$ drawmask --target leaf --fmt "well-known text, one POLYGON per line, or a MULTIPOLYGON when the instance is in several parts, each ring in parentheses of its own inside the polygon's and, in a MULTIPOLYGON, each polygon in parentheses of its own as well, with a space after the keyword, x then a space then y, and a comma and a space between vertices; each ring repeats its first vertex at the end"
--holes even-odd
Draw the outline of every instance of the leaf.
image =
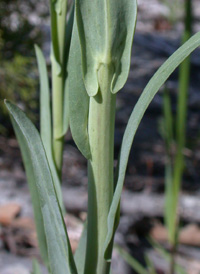
POLYGON ((84 82, 89 96, 94 96, 97 94, 99 86, 98 77, 98 71, 101 65, 105 64, 113 66, 113 74, 110 81, 110 88, 113 93, 115 93, 121 89, 127 80, 130 66, 131 50, 135 26, 137 10, 137 4, 136 0, 101 0, 103 1, 95 0, 92 1, 88 0, 77 0, 76 5, 76 10, 77 22, 81 46, 82 56, 82 65, 84 82))
POLYGON ((54 187, 53 181, 44 149, 38 131, 32 123, 20 109, 11 103, 6 101, 5 103, 10 114, 12 123, 20 145, 25 165, 25 167, 30 166, 27 170, 27 174, 30 180, 29 183, 34 191, 35 202, 40 209, 42 214, 43 225, 46 237, 46 242, 48 250, 48 255, 51 272, 55 274, 77 273, 68 237, 62 214, 54 187))
POLYGON ((35 44, 35 49, 37 60, 39 70, 40 82, 40 133, 42 141, 44 146, 48 161, 53 178, 57 195, 60 205, 63 211, 64 211, 64 206, 62 198, 62 194, 61 189, 60 182, 54 162, 53 158, 52 149, 52 133, 51 118, 50 97, 50 92, 49 87, 48 76, 45 59, 43 54, 40 48, 36 45, 35 44))
POLYGON ((35 49, 37 60, 39 72, 40 80, 40 130, 41 138, 43 142, 47 155, 51 154, 51 147, 52 135, 51 121, 50 100, 50 94, 48 76, 46 65, 46 62, 43 54, 41 50, 38 45, 35 45, 35 49))
POLYGON ((67 5, 67 2, 64 0, 59 0, 55 1, 55 9, 57 13, 57 14, 61 15, 62 11, 62 7, 64 3, 67 5))
POLYGON ((66 32, 67 30, 66 39, 65 51, 66 69, 66 75, 64 91, 64 101, 63 120, 63 136, 66 134, 69 127, 69 95, 69 91, 67 87, 68 77, 68 75, 70 71, 70 69, 68 73, 68 71, 69 53, 70 49, 72 33, 73 28, 74 14, 74 4, 73 4, 70 10, 70 13, 69 18, 67 23, 67 27, 66 32))
POLYGON ((74 25, 73 29, 71 46, 70 50, 68 66, 68 70, 67 71, 68 75, 68 79, 66 88, 69 95, 69 103, 70 123, 70 127, 73 138, 77 146, 83 155, 88 159, 90 158, 90 150, 88 132, 87 128, 88 124, 89 99, 82 79, 81 66, 81 52, 80 45, 77 28, 76 22, 74 19, 74 25))
POLYGON ((72 2, 70 9, 68 13, 69 13, 66 30, 66 34, 65 49, 65 55, 67 58, 68 60, 70 46, 71 42, 72 30, 73 30, 74 14, 74 10, 75 10, 74 6, 74 2, 72 2))
POLYGON ((124 249, 119 246, 120 245, 115 245, 115 247, 120 256, 131 266, 134 271, 136 271, 136 273, 141 274, 148 274, 148 272, 142 264, 141 264, 132 256, 124 249))
POLYGON ((146 253, 145 252, 144 257, 145 261, 148 271, 149 274, 157 274, 153 263, 149 258, 148 254, 146 253))
POLYGON ((47 267, 49 264, 48 253, 47 249, 47 245, 45 233, 43 219, 40 204, 38 192, 35 182, 33 168, 32 164, 30 160, 30 155, 24 138, 17 129, 15 131, 17 139, 19 140, 20 148, 21 146, 21 151, 26 172, 27 178, 28 183, 32 201, 34 213, 36 228, 40 253, 45 264, 47 267))
POLYGON ((39 263, 38 263, 36 259, 33 259, 32 264, 32 269, 33 269, 31 273, 32 274, 42 274, 39 263))
POLYGON ((196 34, 170 56, 165 62, 157 71, 148 83, 134 108, 130 117, 123 137, 119 160, 118 163, 118 179, 109 213, 108 218, 108 224, 107 222, 108 231, 106 239, 104 248, 105 252, 104 255, 107 260, 110 260, 109 252, 107 253, 108 246, 112 239, 113 235, 115 231, 115 221, 117 210, 120 200, 126 170, 129 156, 133 140, 138 127, 143 116, 147 108, 155 95, 170 75, 188 55, 200 45, 200 32, 196 34))
POLYGON ((51 17, 51 40, 52 40, 50 56, 51 61, 52 65, 54 62, 55 66, 55 72, 57 76, 61 75, 61 66, 59 62, 59 47, 57 37, 57 18, 56 13, 54 9, 54 5, 51 3, 50 7, 51 14, 50 19, 51 17))
MULTIPOLYGON (((156 241, 152 238, 150 236, 148 239, 149 242, 158 253, 169 263, 170 263, 171 259, 171 254, 162 247, 162 245, 161 245, 156 241)), ((186 272, 181 265, 177 264, 175 264, 175 273, 184 274, 186 274, 186 272)))
MULTIPOLYGON (((62 46, 60 43, 60 33, 63 33, 63 26, 65 26, 65 20, 67 8, 67 0, 50 0, 50 9, 51 17, 50 15, 51 21, 51 38, 52 42, 51 49, 51 62, 54 63, 55 72, 57 76, 61 75, 62 71, 62 66, 61 61, 63 61, 61 57, 62 55, 62 46)), ((64 36, 62 37, 61 35, 64 44, 64 36)))
POLYGON ((75 253, 75 255, 74 257, 77 268, 78 274, 83 274, 84 272, 84 268, 86 253, 87 236, 87 220, 84 225, 80 240, 79 239, 79 243, 75 253))

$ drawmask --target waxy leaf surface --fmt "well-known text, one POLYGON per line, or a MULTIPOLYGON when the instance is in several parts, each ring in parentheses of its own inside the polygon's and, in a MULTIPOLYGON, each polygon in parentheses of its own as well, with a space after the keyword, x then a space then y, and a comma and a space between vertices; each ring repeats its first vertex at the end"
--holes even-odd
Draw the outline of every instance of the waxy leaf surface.
POLYGON ((97 94, 99 86, 98 77, 98 71, 102 63, 111 66, 114 74, 111 78, 110 87, 111 92, 115 93, 121 89, 127 80, 130 66, 131 50, 135 26, 137 10, 137 4, 136 0, 92 0, 94 1, 86 0, 76 0, 76 10, 77 22, 81 46, 82 56, 82 65, 84 82, 89 96, 93 96, 97 94))
POLYGON ((41 50, 38 46, 35 46, 35 48, 37 60, 39 70, 40 82, 40 133, 41 137, 45 150, 48 161, 53 178, 57 195, 61 208, 64 210, 61 191, 60 182, 56 169, 53 158, 52 149, 52 133, 51 118, 50 97, 49 84, 48 80, 48 76, 45 59, 41 50))
POLYGON ((73 4, 69 12, 69 18, 67 23, 66 34, 65 54, 66 64, 66 75, 64 91, 64 101, 63 120, 63 136, 66 134, 69 127, 69 91, 67 86, 68 78, 68 74, 69 74, 68 70, 69 64, 68 66, 69 58, 69 53, 71 42, 73 26, 74 16, 74 4, 73 4))
POLYGON ((151 79, 145 88, 133 110, 133 111, 130 117, 123 137, 119 160, 118 163, 118 178, 116 187, 108 218, 108 232, 105 244, 105 253, 104 255, 107 260, 111 259, 108 251, 109 243, 111 242, 113 235, 115 231, 115 222, 117 210, 119 204, 124 181, 129 155, 134 137, 139 125, 142 118, 147 108, 151 102, 153 98, 170 75, 190 53, 197 48, 200 44, 200 31, 190 39, 173 54, 167 60, 157 71, 151 79))
POLYGON ((44 148, 38 132, 33 124, 19 108, 9 102, 5 102, 10 114, 12 123, 21 149, 25 165, 28 177, 30 179, 29 183, 34 191, 34 197, 36 200, 38 208, 40 208, 41 215, 41 221, 43 221, 43 225, 46 238, 46 243, 48 251, 48 256, 51 272, 55 274, 75 274, 77 273, 65 225, 57 197, 51 173, 44 148))
POLYGON ((32 270, 31 274, 42 274, 40 266, 36 259, 33 259, 32 266, 32 270))
POLYGON ((71 44, 67 72, 68 76, 67 81, 66 91, 69 95, 68 99, 69 101, 70 127, 74 141, 81 152, 87 159, 90 157, 90 151, 88 133, 87 127, 88 125, 89 98, 89 97, 86 91, 82 77, 81 66, 81 51, 76 22, 74 19, 74 24, 71 44))
POLYGON ((65 24, 64 22, 66 14, 67 4, 67 0, 50 0, 51 23, 51 37, 52 41, 51 50, 51 61, 56 64, 56 74, 59 75, 61 74, 63 68, 61 62, 62 61, 61 58, 63 56, 63 52, 60 52, 61 47, 62 48, 59 44, 59 32, 63 32, 63 28, 65 28, 65 24), (60 25, 61 21, 63 21, 62 24, 61 23, 60 25))
POLYGON ((74 257, 77 268, 78 274, 83 274, 84 272, 85 260, 86 256, 86 252, 87 236, 87 220, 84 225, 83 229, 79 242, 78 246, 76 250, 75 255, 74 257))

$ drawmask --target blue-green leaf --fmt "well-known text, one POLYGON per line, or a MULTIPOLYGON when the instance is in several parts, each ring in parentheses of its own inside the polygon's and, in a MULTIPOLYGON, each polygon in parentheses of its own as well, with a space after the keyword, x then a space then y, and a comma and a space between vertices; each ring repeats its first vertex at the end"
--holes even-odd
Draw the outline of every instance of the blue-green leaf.
POLYGON ((80 45, 77 28, 76 22, 74 19, 74 24, 72 36, 68 65, 68 71, 67 69, 68 77, 67 84, 66 88, 69 95, 69 103, 70 123, 70 127, 73 138, 77 146, 83 155, 88 159, 90 156, 90 152, 88 132, 87 128, 88 124, 89 99, 89 97, 86 91, 82 77, 81 66, 81 52, 80 45))
POLYGON ((76 10, 77 22, 81 46, 82 56, 82 62, 83 76, 87 92, 88 92, 89 96, 94 96, 97 94, 99 86, 98 75, 98 71, 101 65, 102 64, 106 64, 113 68, 113 74, 110 80, 110 89, 114 94, 121 89, 127 80, 130 64, 131 50, 135 26, 136 21, 137 7, 136 0, 92 0, 94 1, 86 0, 77 0, 76 5, 76 10))
POLYGON ((118 163, 118 177, 117 184, 115 190, 113 199, 109 213, 107 226, 108 230, 107 237, 105 243, 105 253, 104 255, 107 260, 110 260, 109 252, 107 251, 109 244, 112 240, 113 235, 115 231, 115 222, 117 210, 119 204, 125 176, 129 155, 134 137, 139 125, 142 118, 147 108, 155 95, 170 75, 190 53, 197 48, 200 44, 200 31, 190 39, 173 54, 167 60, 157 71, 151 79, 145 88, 133 110, 128 122, 123 138, 121 147, 120 156, 118 163))
POLYGON ((39 70, 40 82, 40 133, 42 141, 44 146, 48 161, 53 178, 57 195, 62 210, 64 210, 64 208, 61 189, 60 182, 56 169, 53 158, 52 149, 52 128, 51 117, 50 96, 50 92, 49 87, 48 76, 45 59, 43 54, 40 48, 36 45, 35 44, 35 48, 38 66, 39 70))
POLYGON ((57 197, 53 181, 43 145, 37 130, 33 124, 19 108, 9 102, 5 102, 5 103, 10 114, 12 123, 21 148, 25 166, 26 167, 28 166, 27 172, 28 178, 34 193, 35 202, 41 213, 41 221, 43 221, 43 226, 46 238, 46 242, 50 267, 51 272, 55 274, 73 274, 77 273, 65 225, 57 197))
POLYGON ((68 77, 70 70, 68 72, 69 62, 69 53, 71 42, 73 26, 74 16, 74 4, 73 4, 70 11, 69 20, 68 18, 66 33, 67 31, 66 38, 65 52, 66 66, 66 75, 64 91, 64 102, 63 121, 63 135, 65 135, 66 134, 69 127, 69 91, 67 87, 68 77))
POLYGON ((19 140, 20 148, 21 146, 21 151, 25 168, 30 192, 32 201, 35 219, 36 228, 39 246, 41 256, 46 266, 48 266, 49 262, 48 256, 47 245, 44 227, 43 219, 41 210, 40 205, 38 191, 35 182, 34 173, 32 164, 30 160, 30 156, 28 150, 28 149, 23 136, 21 136, 20 132, 16 129, 15 131, 17 139, 19 140))
POLYGON ((80 240, 79 239, 79 243, 75 253, 75 255, 74 257, 77 268, 78 274, 83 274, 84 272, 84 267, 86 255, 86 251, 87 237, 87 220, 84 225, 80 240))
POLYGON ((40 80, 40 133, 47 155, 50 155, 51 153, 52 132, 51 121, 50 99, 50 95, 49 84, 48 75, 45 58, 41 50, 38 45, 35 45, 35 50, 36 54, 40 80))
POLYGON ((31 274, 42 274, 39 263, 38 263, 36 259, 33 259, 32 264, 32 270, 31 274))
POLYGON ((63 56, 63 52, 61 52, 63 48, 65 38, 61 36, 64 35, 65 29, 65 25, 67 6, 67 0, 50 0, 50 7, 51 17, 50 15, 51 21, 51 37, 52 41, 51 52, 51 62, 54 63, 55 72, 58 76, 61 75, 62 70, 63 68, 61 62, 64 60, 61 60, 63 56), (63 45, 62 45, 58 42, 63 39, 63 45))
POLYGON ((63 9, 61 8, 63 8, 63 4, 67 5, 67 1, 65 0, 57 0, 53 1, 55 2, 54 6, 55 4, 55 10, 59 16, 60 15, 61 15, 63 9))

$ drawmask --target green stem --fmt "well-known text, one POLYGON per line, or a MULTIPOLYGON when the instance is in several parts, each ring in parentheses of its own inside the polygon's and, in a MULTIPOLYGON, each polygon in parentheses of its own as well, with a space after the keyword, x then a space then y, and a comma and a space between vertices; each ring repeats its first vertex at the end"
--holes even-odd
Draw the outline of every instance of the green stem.
POLYGON ((107 234, 107 219, 113 195, 113 175, 114 141, 115 106, 116 96, 111 93, 110 88, 111 66, 101 64, 98 74, 100 86, 98 93, 95 97, 90 97, 89 118, 89 123, 88 127, 91 152, 91 159, 88 163, 88 177, 89 182, 88 189, 88 223, 87 246, 86 255, 85 274, 92 273, 101 274, 105 274, 109 273, 110 263, 105 261, 103 252, 105 239, 107 234))
POLYGON ((170 274, 175 274, 175 270, 176 256, 176 250, 177 246, 175 243, 173 246, 172 244, 171 251, 170 266, 170 274))
MULTIPOLYGON (((177 150, 175 158, 173 180, 173 225, 172 238, 171 240, 173 248, 171 264, 171 274, 174 272, 175 258, 178 241, 178 232, 179 222, 177 208, 178 210, 179 193, 180 191, 184 168, 184 159, 183 150, 185 146, 186 140, 186 132, 187 110, 188 92, 189 88, 190 74, 190 56, 184 60, 180 67, 179 74, 179 84, 178 101, 178 105, 176 121, 176 138, 177 150)), ((192 0, 185 0, 185 30, 183 36, 182 43, 186 42, 191 36, 192 32, 192 0)))
POLYGON ((51 12, 51 22, 53 47, 54 55, 52 59, 52 99, 53 131, 53 152, 56 168, 60 178, 62 172, 63 150, 64 141, 63 132, 63 98, 64 94, 65 74, 65 64, 64 55, 66 36, 66 21, 67 5, 67 1, 64 1, 63 0, 60 13, 55 11, 55 7, 52 3, 51 12), (60 73, 58 67, 58 66, 60 66, 60 73))
POLYGON ((53 119, 53 151, 54 159, 57 171, 59 175, 60 178, 61 176, 62 170, 63 152, 64 138, 62 135, 63 115, 63 87, 62 74, 61 76, 57 76, 55 68, 55 66, 52 61, 52 99, 53 119))
MULTIPOLYGON (((180 65, 179 80, 178 105, 177 113, 176 128, 177 129, 176 136, 177 150, 175 160, 174 168, 173 185, 175 198, 174 199, 174 212, 177 212, 178 201, 178 197, 181 185, 182 175, 183 177, 184 163, 184 159, 183 150, 185 146, 186 138, 186 131, 187 109, 187 103, 189 86, 190 74, 190 56, 180 65)), ((191 0, 185 0, 185 29, 183 37, 183 43, 189 39, 191 35, 192 31, 192 4, 191 0)), ((174 218, 174 226, 178 225, 176 222, 176 218, 174 218)), ((174 227, 174 238, 176 233, 175 234, 176 229, 174 227)))
POLYGON ((171 156, 171 147, 173 143, 173 120, 172 107, 169 91, 167 88, 167 87, 164 88, 163 101, 163 109, 165 132, 164 130, 165 134, 164 135, 166 147, 167 153, 169 157, 169 159, 171 159, 170 154, 171 156))
MULTIPOLYGON (((176 127, 177 130, 176 135, 177 150, 175 159, 174 170, 174 177, 173 181, 175 197, 174 202, 174 212, 178 211, 177 210, 178 202, 178 197, 181 185, 182 175, 183 177, 184 163, 184 159, 183 150, 185 146, 186 138, 186 131, 187 109, 187 103, 189 86, 190 74, 190 56, 181 64, 179 74, 179 81, 178 104, 177 114, 176 127)), ((192 4, 191 0, 185 0, 185 29, 183 37, 183 43, 189 39, 191 35, 192 31, 192 4)), ((174 218, 174 226, 178 225, 176 222, 176 218, 174 218)), ((174 238, 176 233, 175 234, 176 229, 174 227, 174 238)))
MULTIPOLYGON (((177 132, 177 143, 179 147, 179 149, 183 149, 185 145, 186 126, 187 110, 187 102, 189 86, 190 74, 190 57, 189 57, 184 60, 184 62, 180 65, 179 76, 179 84, 178 101, 177 120, 176 124, 177 132)), ((191 36, 192 30, 192 4, 191 0, 185 0, 185 29, 182 41, 182 43, 186 42, 191 36)))

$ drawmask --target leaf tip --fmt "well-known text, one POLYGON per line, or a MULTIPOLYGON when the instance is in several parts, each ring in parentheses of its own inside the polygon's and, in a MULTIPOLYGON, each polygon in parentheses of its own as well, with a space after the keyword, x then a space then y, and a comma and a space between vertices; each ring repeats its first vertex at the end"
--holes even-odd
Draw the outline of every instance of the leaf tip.
POLYGON ((8 101, 10 100, 4 99, 4 103, 8 109, 8 107, 10 102, 8 101))
POLYGON ((87 90, 88 96, 93 97, 97 95, 98 91, 98 86, 94 88, 87 87, 87 90))
POLYGON ((41 49, 40 48, 37 44, 34 44, 34 47, 36 56, 38 56, 38 53, 42 53, 41 49))
POLYGON ((83 154, 87 160, 91 160, 92 156, 91 155, 90 147, 89 150, 84 154, 83 154))

